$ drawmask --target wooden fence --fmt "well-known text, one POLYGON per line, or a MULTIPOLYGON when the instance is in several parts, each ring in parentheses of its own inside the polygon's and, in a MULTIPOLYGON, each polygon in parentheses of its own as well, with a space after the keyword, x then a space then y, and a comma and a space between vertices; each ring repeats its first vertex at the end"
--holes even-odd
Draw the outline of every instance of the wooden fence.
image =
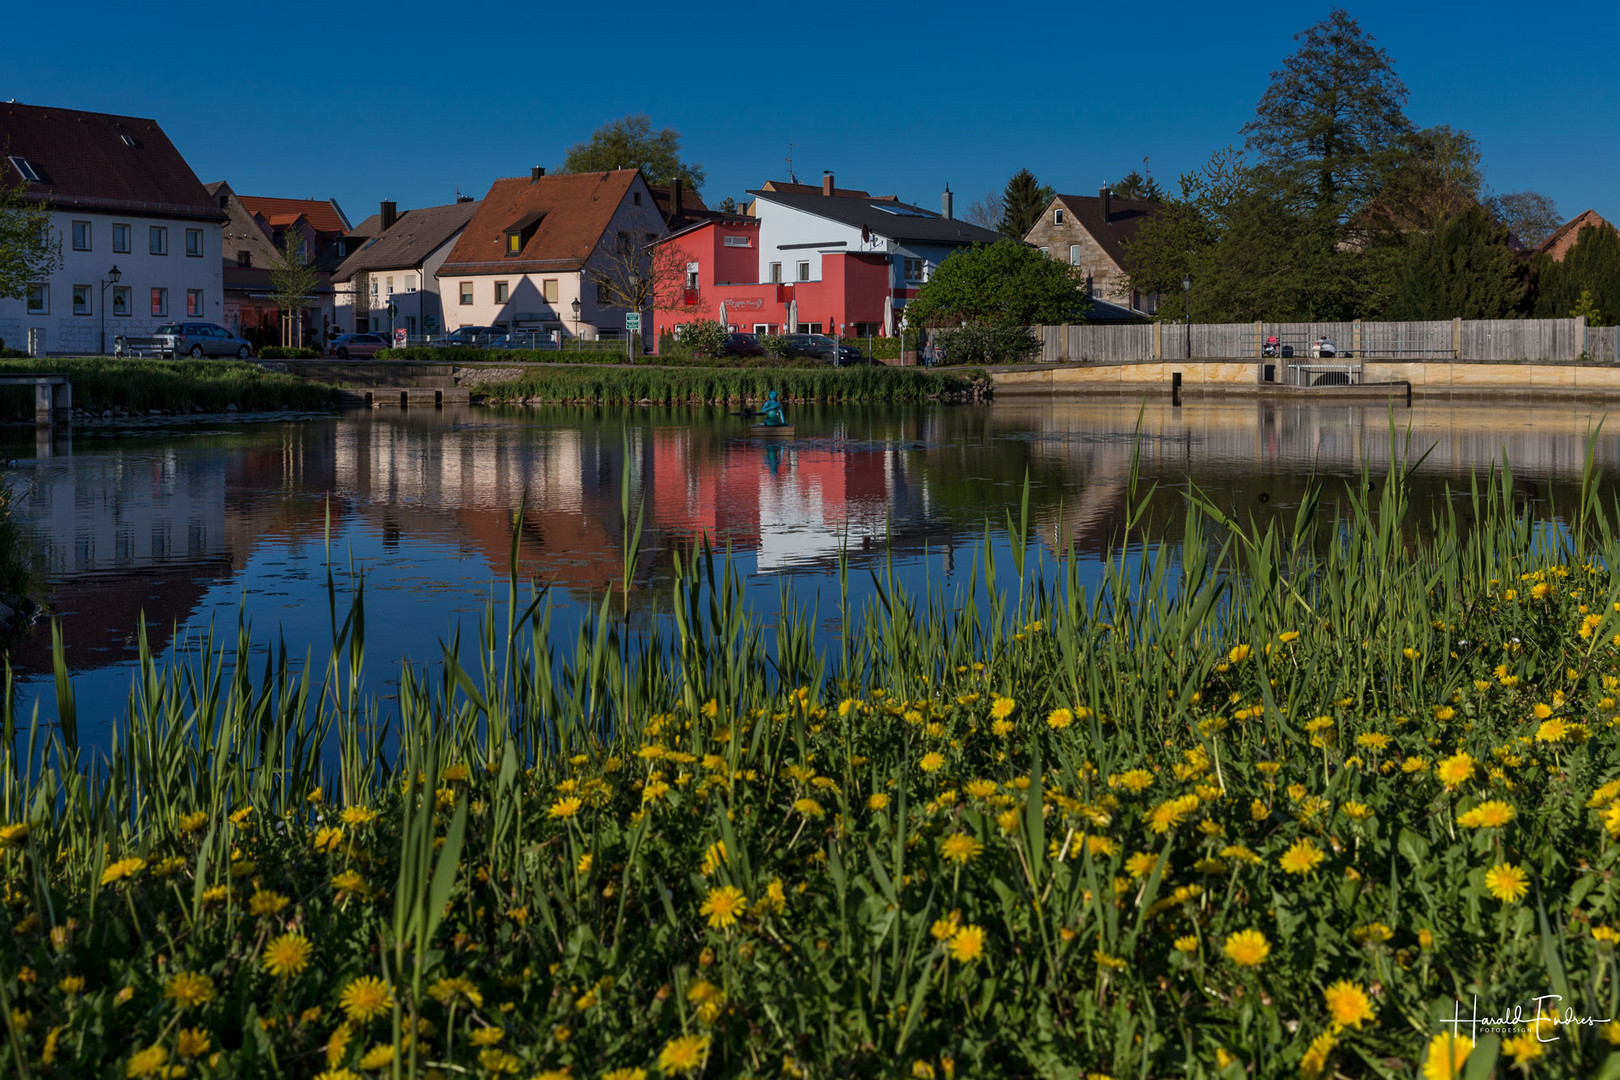
POLYGON ((1041 343, 1040 359, 1045 362, 1122 363, 1200 358, 1260 358, 1269 338, 1277 338, 1278 352, 1284 357, 1305 358, 1312 355, 1313 344, 1324 338, 1333 343, 1337 356, 1376 359, 1445 360, 1464 362, 1568 362, 1583 360, 1620 364, 1620 327, 1588 327, 1584 318, 1567 319, 1473 320, 1402 322, 1240 323, 1208 324, 1161 323, 1121 325, 1039 326, 1034 329, 1041 343))

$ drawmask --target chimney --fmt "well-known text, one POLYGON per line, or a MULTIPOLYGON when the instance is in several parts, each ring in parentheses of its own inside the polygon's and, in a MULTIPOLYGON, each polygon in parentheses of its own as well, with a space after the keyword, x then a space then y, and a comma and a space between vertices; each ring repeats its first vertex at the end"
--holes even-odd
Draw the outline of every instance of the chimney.
POLYGON ((1107 186, 1103 186, 1100 190, 1099 195, 1103 222, 1106 224, 1110 222, 1111 214, 1111 192, 1107 186))
POLYGON ((682 219, 682 205, 683 183, 681 177, 674 177, 670 183, 670 219, 671 225, 682 219))
POLYGON ((386 200, 380 203, 381 230, 385 231, 391 228, 398 220, 397 202, 386 200))
POLYGON ((954 218, 953 208, 954 209, 953 195, 947 182, 945 190, 942 197, 942 215, 945 219, 949 220, 954 218))
POLYGON ((822 186, 822 195, 831 197, 834 193, 834 174, 830 171, 824 171, 822 186))
POLYGON ((545 168, 541 166, 533 166, 531 170, 531 182, 536 181, 545 176, 545 168))

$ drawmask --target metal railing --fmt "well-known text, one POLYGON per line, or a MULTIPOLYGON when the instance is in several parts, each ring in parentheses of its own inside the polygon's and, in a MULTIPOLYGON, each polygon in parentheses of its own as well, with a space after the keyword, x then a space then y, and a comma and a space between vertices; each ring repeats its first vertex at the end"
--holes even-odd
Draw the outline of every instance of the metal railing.
POLYGON ((1359 385, 1362 381, 1362 369, 1359 363, 1304 362, 1287 364, 1287 385, 1298 386, 1359 385))

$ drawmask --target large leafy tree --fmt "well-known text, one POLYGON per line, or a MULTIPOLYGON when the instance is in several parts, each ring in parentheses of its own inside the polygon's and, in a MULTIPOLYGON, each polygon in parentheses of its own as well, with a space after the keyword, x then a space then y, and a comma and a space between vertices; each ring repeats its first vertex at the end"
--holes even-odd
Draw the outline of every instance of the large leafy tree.
POLYGON ((1526 288, 1523 271, 1509 244, 1508 230, 1496 222, 1485 208, 1476 203, 1464 207, 1437 227, 1411 235, 1395 270, 1395 288, 1386 312, 1393 319, 1492 319, 1509 317, 1519 310, 1526 288))
POLYGON ((1004 237, 1014 240, 1022 240, 1054 196, 1053 190, 1040 184, 1035 175, 1027 169, 1021 169, 1010 178, 1002 197, 1002 214, 998 229, 1004 237))
POLYGON ((1080 290, 1076 268, 1041 254, 1038 250, 1015 240, 1003 240, 958 251, 946 258, 906 308, 909 321, 916 326, 953 326, 963 322, 1019 328, 1037 324, 1053 325, 1080 322, 1089 301, 1080 290))
POLYGON ((595 131, 589 140, 576 144, 569 149, 560 171, 566 173, 608 171, 624 168, 639 168, 649 183, 663 185, 678 177, 693 191, 700 189, 707 174, 701 166, 683 161, 681 157, 681 134, 670 126, 655 132, 648 114, 636 114, 606 123, 595 131))
POLYGON ((1564 222, 1553 199, 1543 193, 1528 190, 1493 196, 1486 201, 1486 206, 1522 245, 1530 249, 1539 248, 1564 222))
MULTIPOLYGON (((44 280, 60 267, 62 261, 60 237, 52 234, 48 207, 44 204, 28 200, 21 184, 8 183, 6 178, 0 175, 0 298, 23 299, 30 284, 44 280)), ((9 164, 0 163, 0 169, 10 169, 9 164)))
POLYGON ((1584 226, 1577 235, 1577 241, 1566 253, 1561 262, 1556 262, 1548 255, 1537 255, 1533 267, 1536 291, 1533 313, 1537 318, 1564 318, 1579 310, 1590 316, 1593 311, 1601 312, 1611 319, 1620 314, 1620 235, 1612 225, 1584 226))
POLYGON ((1344 9, 1333 9, 1325 19, 1294 37, 1301 45, 1273 75, 1252 119, 1242 130, 1248 150, 1258 155, 1260 166, 1279 190, 1320 210, 1327 209, 1344 219, 1362 210, 1374 195, 1411 126, 1403 112, 1408 90, 1395 72, 1392 60, 1344 9))

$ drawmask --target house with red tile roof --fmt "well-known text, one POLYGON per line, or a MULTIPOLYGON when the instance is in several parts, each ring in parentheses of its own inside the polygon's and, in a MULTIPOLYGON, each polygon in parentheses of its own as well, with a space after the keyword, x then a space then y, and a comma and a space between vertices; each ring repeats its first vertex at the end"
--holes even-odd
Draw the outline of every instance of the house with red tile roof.
POLYGON ((1588 227, 1599 228, 1609 227, 1609 223, 1594 210, 1588 209, 1558 228, 1538 249, 1539 253, 1549 255, 1554 262, 1562 262, 1569 251, 1578 241, 1581 230, 1588 227))
POLYGON ((437 272, 453 250, 455 242, 478 209, 477 200, 463 196, 452 204, 399 211, 394 201, 381 201, 378 214, 371 215, 349 234, 350 253, 333 273, 337 332, 376 332, 391 335, 395 329, 403 329, 410 338, 440 336, 444 331, 444 304, 437 272))
POLYGON ((438 268, 447 331, 466 325, 549 331, 560 337, 621 338, 625 335, 626 292, 639 286, 643 329, 651 330, 651 251, 667 230, 665 218, 640 172, 634 169, 548 176, 538 167, 529 176, 496 180, 459 236, 447 260, 438 268))
POLYGON ((116 336, 149 336, 160 324, 186 318, 215 323, 223 321, 221 227, 227 217, 155 120, 15 103, 0 103, 0 183, 19 190, 24 200, 48 206, 51 232, 60 240, 62 266, 43 280, 28 283, 24 299, 0 299, 0 337, 10 346, 25 347, 32 332, 42 353, 111 353, 116 336))

